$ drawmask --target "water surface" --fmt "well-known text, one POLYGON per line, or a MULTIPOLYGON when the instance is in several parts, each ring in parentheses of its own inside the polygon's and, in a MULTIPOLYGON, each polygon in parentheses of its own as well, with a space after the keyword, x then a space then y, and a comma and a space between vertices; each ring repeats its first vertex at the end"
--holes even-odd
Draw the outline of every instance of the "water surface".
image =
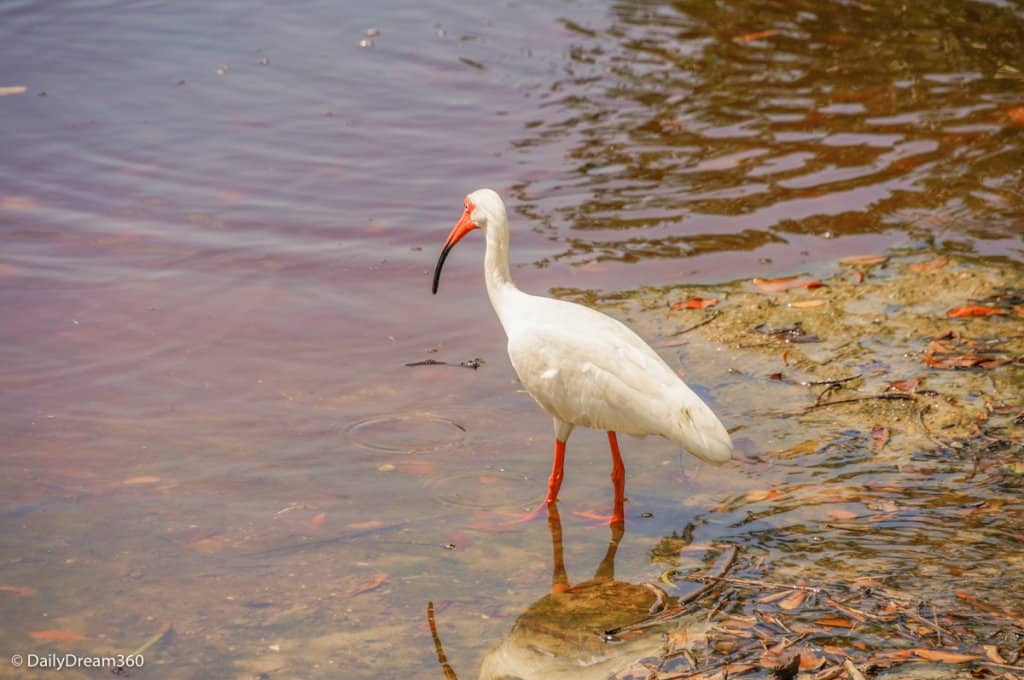
MULTIPOLYGON (((837 258, 910 242, 1021 260, 1021 107, 1023 11, 1014 3, 787 3, 507 2, 465 9, 434 2, 368 7, 363 3, 16 2, 0 8, 1 87, 25 86, 0 98, 5 140, 0 155, 0 454, 0 633, 4 654, 51 650, 131 651, 168 621, 174 636, 151 651, 144 677, 416 677, 436 670, 423 605, 434 599, 450 653, 469 672, 550 583, 550 538, 540 524, 499 534, 474 527, 540 500, 549 455, 551 422, 516 384, 480 278, 481 239, 469 237, 449 259, 438 298, 428 292, 433 261, 466 193, 485 184, 504 192, 513 218, 513 273, 525 290, 587 296, 679 283, 707 284, 814 269, 837 258), (481 370, 403 364, 430 358, 456 362, 483 357, 481 370), (87 639, 46 641, 30 634, 54 629, 87 639)), ((751 484, 746 467, 724 476, 651 439, 625 442, 632 506, 655 517, 629 528, 617 554, 617 573, 633 583, 658 577, 648 553, 657 541, 751 484)), ((600 433, 578 432, 572 440, 563 505, 567 563, 596 564, 606 550, 607 529, 584 515, 607 510, 607 456, 600 433)), ((750 404, 719 399, 729 362, 720 347, 697 345, 669 355, 733 426, 746 425, 750 404)), ((705 540, 736 535, 713 521, 705 540)), ((770 547, 771 538, 751 533, 741 540, 770 547)))

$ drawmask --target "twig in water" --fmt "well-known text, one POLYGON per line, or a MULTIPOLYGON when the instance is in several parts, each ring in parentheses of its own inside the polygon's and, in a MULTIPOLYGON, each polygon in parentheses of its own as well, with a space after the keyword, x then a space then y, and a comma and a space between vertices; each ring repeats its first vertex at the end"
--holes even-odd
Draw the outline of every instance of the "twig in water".
POLYGON ((843 667, 847 672, 851 680, 867 680, 863 674, 854 664, 850 658, 846 658, 843 663, 843 667))
POLYGON ((801 381, 800 384, 804 386, 827 385, 836 385, 854 380, 861 377, 862 374, 856 374, 844 378, 812 381, 801 381))
POLYGON ((440 664, 446 680, 458 680, 455 671, 448 662, 441 642, 437 630, 434 612, 434 607, 432 601, 427 604, 427 614, 428 624, 433 640, 439 663, 440 664))
POLYGON ((842 404, 872 400, 876 399, 883 400, 892 400, 915 401, 914 395, 899 393, 881 393, 883 394, 871 395, 817 403, 804 407, 800 413, 805 413, 814 409, 842 404))
MULTIPOLYGON (((645 628, 658 625, 685 612, 687 604, 699 599, 718 586, 717 581, 704 586, 680 599, 677 606, 671 609, 663 611, 655 617, 646 619, 634 624, 628 624, 607 630, 601 633, 601 638, 607 642, 616 641, 616 636, 621 633, 645 628)), ((732 544, 730 556, 719 570, 717 576, 709 576, 704 578, 716 578, 721 579, 734 565, 738 552, 738 547, 732 544)))
POLYGON ((677 332, 672 334, 671 337, 673 337, 687 333, 711 322, 721 313, 717 310, 713 310, 711 314, 701 321, 677 332))
POLYGON ((793 590, 800 590, 818 594, 819 593, 826 592, 823 588, 811 586, 805 586, 764 581, 753 579, 733 578, 729 578, 722 576, 697 576, 690 580, 711 580, 728 583, 752 586, 764 589, 774 589, 781 588, 793 590))

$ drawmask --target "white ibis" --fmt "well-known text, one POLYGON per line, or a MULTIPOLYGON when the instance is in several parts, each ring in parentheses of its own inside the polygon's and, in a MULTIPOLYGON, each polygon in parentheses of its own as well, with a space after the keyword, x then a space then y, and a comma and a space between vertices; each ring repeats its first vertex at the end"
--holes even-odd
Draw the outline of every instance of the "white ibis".
POLYGON ((481 228, 486 234, 484 269, 486 288, 492 305, 508 337, 508 356, 526 391, 554 419, 555 443, 553 464, 545 504, 555 503, 562 483, 566 442, 576 425, 607 430, 613 463, 611 474, 614 489, 613 524, 625 521, 623 508, 625 472, 615 433, 619 432, 641 437, 651 434, 663 436, 704 461, 719 463, 732 457, 731 437, 714 413, 639 336, 622 323, 595 310, 571 302, 526 294, 513 285, 509 269, 509 231, 505 207, 499 195, 491 189, 480 189, 466 196, 462 215, 448 236, 434 271, 433 293, 437 293, 442 267, 452 248, 470 231, 481 228))

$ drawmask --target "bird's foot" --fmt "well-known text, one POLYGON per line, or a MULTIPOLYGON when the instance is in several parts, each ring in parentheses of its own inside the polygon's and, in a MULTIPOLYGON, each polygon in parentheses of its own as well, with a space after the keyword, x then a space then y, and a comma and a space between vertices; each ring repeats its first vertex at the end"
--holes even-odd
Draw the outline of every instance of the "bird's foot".
POLYGON ((479 523, 472 525, 472 528, 487 531, 505 531, 513 529, 521 525, 532 522, 539 519, 548 517, 548 509, 549 505, 547 501, 543 501, 534 509, 520 515, 516 515, 511 518, 501 522, 495 523, 479 523))
POLYGON ((625 517, 624 512, 614 512, 610 515, 592 511, 585 510, 573 512, 574 515, 583 519, 594 521, 596 523, 612 526, 625 524, 625 517))

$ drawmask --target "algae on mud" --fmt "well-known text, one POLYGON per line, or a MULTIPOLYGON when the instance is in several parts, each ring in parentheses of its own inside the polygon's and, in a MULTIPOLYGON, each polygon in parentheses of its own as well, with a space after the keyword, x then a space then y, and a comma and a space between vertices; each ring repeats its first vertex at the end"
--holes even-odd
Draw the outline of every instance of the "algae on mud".
POLYGON ((661 652, 627 664, 615 677, 686 678, 762 677, 853 678, 857 672, 892 677, 1024 677, 1024 595, 1018 578, 1024 565, 1024 342, 1024 320, 1019 302, 1024 286, 1024 270, 1014 261, 953 256, 909 249, 892 251, 883 257, 854 259, 816 273, 825 286, 766 293, 745 280, 719 286, 650 289, 604 298, 592 292, 561 291, 624 315, 647 336, 694 358, 728 351, 729 374, 715 388, 716 400, 733 410, 740 473, 748 484, 657 545, 650 558, 670 564, 669 576, 683 581, 704 574, 705 562, 729 543, 744 552, 725 589, 700 601, 712 625, 700 652, 673 651, 669 635, 661 652), (961 318, 948 312, 973 303, 999 307, 1002 313, 961 318), (720 300, 713 310, 671 308, 675 303, 695 297, 720 300), (762 330, 798 327, 816 342, 786 342, 786 333, 765 334, 762 330))

